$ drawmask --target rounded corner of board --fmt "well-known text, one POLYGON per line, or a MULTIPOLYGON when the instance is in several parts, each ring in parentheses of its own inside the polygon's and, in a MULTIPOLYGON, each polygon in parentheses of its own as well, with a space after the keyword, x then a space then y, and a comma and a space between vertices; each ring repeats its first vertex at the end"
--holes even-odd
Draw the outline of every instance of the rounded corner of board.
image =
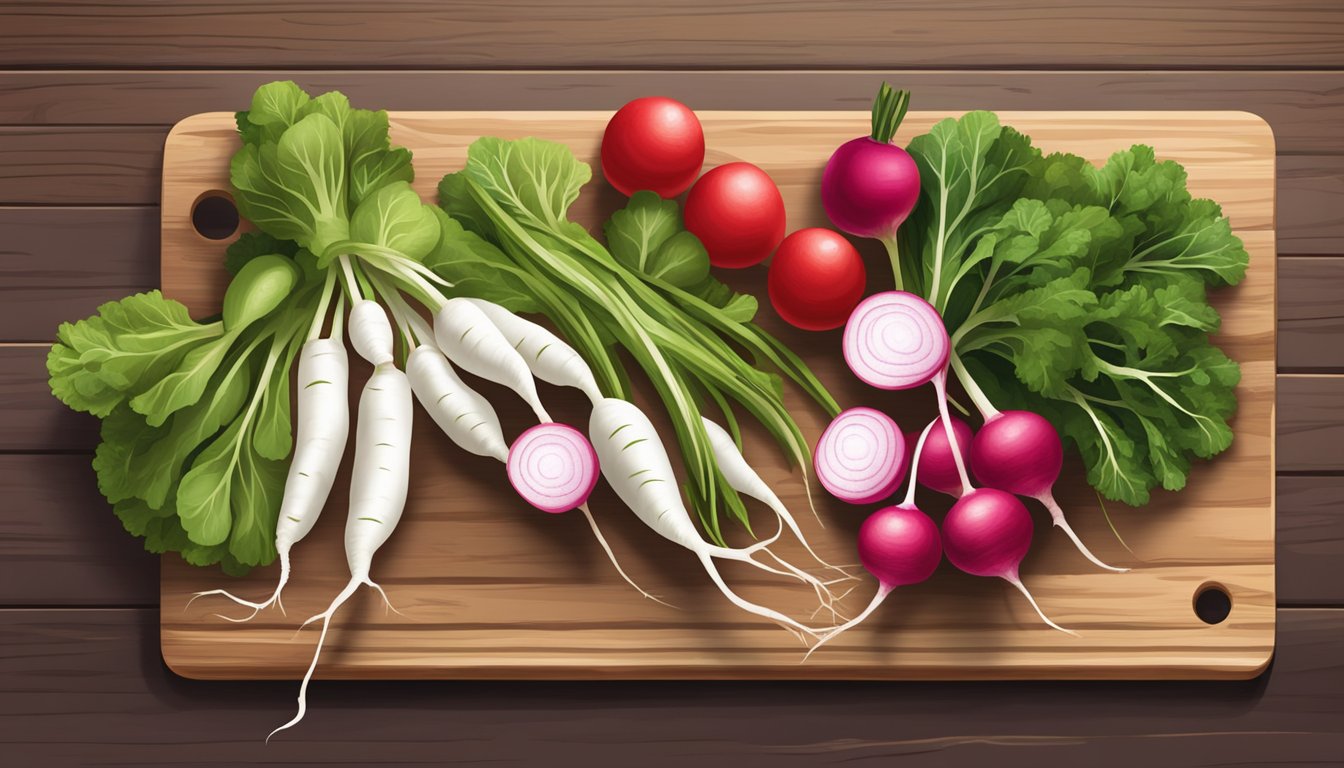
POLYGON ((170 129, 165 140, 165 147, 171 147, 184 136, 195 134, 204 130, 218 128, 220 121, 225 120, 232 121, 234 117, 233 113, 221 112, 207 112, 190 115, 176 122, 170 129))

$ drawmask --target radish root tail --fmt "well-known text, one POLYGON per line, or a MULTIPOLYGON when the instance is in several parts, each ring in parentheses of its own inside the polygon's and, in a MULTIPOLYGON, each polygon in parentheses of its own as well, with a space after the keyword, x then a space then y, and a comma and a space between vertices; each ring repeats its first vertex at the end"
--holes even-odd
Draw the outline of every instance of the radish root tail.
POLYGON ((1111 566, 1097 558, 1083 543, 1066 520, 1062 510, 1052 496, 1048 494, 1037 498, 1049 510, 1054 525, 1060 528, 1070 539, 1081 553, 1091 562, 1101 568, 1115 572, 1128 572, 1128 568, 1111 566))
POLYGON ((306 695, 309 684, 316 668, 325 639, 330 626, 330 620, 335 613, 367 579, 353 578, 332 602, 328 609, 308 619, 301 625, 300 629, 318 620, 322 622, 321 630, 313 658, 303 678, 297 699, 298 711, 292 719, 273 730, 266 738, 267 743, 277 733, 292 727, 300 722, 306 714, 306 695))
POLYGON ((886 598, 894 588, 882 585, 865 609, 859 614, 845 623, 819 637, 815 644, 810 648, 799 663, 805 663, 815 651, 835 637, 863 622, 886 598))
MULTIPOLYGON (((711 579, 729 601, 739 608, 747 612, 773 621, 784 626, 816 638, 820 634, 818 630, 809 627, 779 612, 744 599, 728 586, 714 563, 710 553, 700 553, 699 558, 711 579)), ((742 556, 729 556, 725 558, 749 562, 761 567, 761 564, 744 555, 742 556)), ((731 553, 738 552, 734 550, 726 550, 731 553)))
POLYGON ((646 591, 627 574, 621 566, 613 550, 601 532, 593 515, 588 505, 584 503, 579 508, 585 516, 596 539, 608 557, 611 563, 621 578, 637 591, 644 597, 667 607, 678 610, 679 608, 646 591))
POLYGON ((1011 578, 1005 577, 1005 580, 1017 588, 1026 598, 1041 619, 1050 627, 1075 637, 1080 637, 1079 633, 1063 627, 1057 624, 1048 617, 1044 613, 1032 595, 1019 578, 1011 578))

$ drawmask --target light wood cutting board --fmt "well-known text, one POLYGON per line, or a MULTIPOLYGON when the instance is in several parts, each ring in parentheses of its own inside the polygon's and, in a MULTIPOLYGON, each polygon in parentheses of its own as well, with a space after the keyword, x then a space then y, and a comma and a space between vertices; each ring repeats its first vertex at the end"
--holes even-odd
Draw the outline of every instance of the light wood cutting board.
MULTIPOLYGON (((1027 112, 1000 114, 1047 151, 1069 151, 1096 161, 1138 142, 1187 167, 1191 192, 1218 200, 1252 256, 1245 282, 1215 296, 1224 320, 1218 343, 1243 366, 1233 448, 1212 462, 1199 462, 1184 492, 1156 494, 1147 508, 1106 507, 1121 544, 1072 458, 1056 491, 1074 526, 1102 559, 1134 569, 1118 575, 1090 567, 1035 503, 1036 539, 1022 576, 1052 619, 1081 633, 1077 639, 1044 627, 1019 595, 1002 581, 969 577, 946 564, 925 584, 896 591, 873 619, 801 663, 802 647, 785 631, 737 611, 712 587, 694 558, 645 529, 602 484, 591 505, 630 575, 680 611, 643 599, 615 576, 580 516, 539 514, 516 499, 498 463, 459 451, 417 410, 410 500, 399 529, 375 559, 374 574, 403 616, 387 612, 376 594, 365 591, 348 603, 332 626, 317 677, 347 678, 1245 678, 1265 668, 1274 648, 1274 476, 1275 332, 1274 139, 1266 123, 1240 112, 1027 112), (1231 595, 1231 615, 1215 626, 1200 621, 1192 607, 1196 594, 1212 586, 1231 595)), ((184 609, 191 592, 222 586, 254 598, 270 593, 275 566, 236 581, 168 555, 162 569, 162 650, 166 663, 181 676, 216 679, 299 678, 311 657, 316 631, 294 634, 300 620, 323 609, 348 578, 342 551, 348 461, 321 522, 295 552, 295 575, 284 596, 287 617, 272 609, 245 626, 220 621, 213 612, 238 613, 237 606, 203 599, 184 609)), ((162 201, 163 290, 202 316, 216 310, 226 281, 221 256, 227 241, 207 240, 192 229, 192 209, 203 196, 228 193, 227 163, 237 144, 230 113, 189 117, 177 125, 166 142, 162 201)), ((834 146, 868 131, 868 114, 857 112, 705 112, 706 168, 738 159, 757 163, 774 177, 786 200, 790 229, 827 223, 816 192, 821 171, 834 146)), ((439 177, 462 166, 468 145, 478 136, 542 137, 566 143, 595 167, 605 112, 427 112, 392 114, 392 139, 415 151, 416 188, 431 201, 439 177)), ((808 333, 784 327, 763 299, 760 320, 803 355, 844 407, 865 404, 885 409, 910 430, 934 414, 930 392, 884 393, 864 387, 843 367, 838 332, 808 333)), ((819 498, 824 531, 808 513, 800 477, 761 432, 748 432, 746 455, 794 510, 831 562, 854 563, 854 534, 867 511, 819 498)), ((727 566, 726 574, 746 596, 804 616, 815 603, 807 587, 727 566)), ((624 201, 597 174, 574 208, 574 217, 594 229, 624 201)), ((527 409, 509 391, 479 385, 499 410, 510 440, 529 424, 527 409)), ((586 425, 586 414, 573 393, 547 387, 542 392, 558 419, 586 425)), ((794 414, 810 441, 824 428, 824 415, 797 392, 789 392, 794 414)), ((891 287, 886 258, 867 243, 870 291, 891 287)), ((725 275, 737 287, 764 297, 764 267, 725 275)), ((901 144, 947 115, 912 112, 897 139, 901 144)), ((844 605, 852 613, 866 604, 876 585, 861 580, 844 605)), ((920 502, 939 519, 947 502, 926 493, 920 502)), ((369 371, 355 366, 350 381, 361 382, 369 371)))

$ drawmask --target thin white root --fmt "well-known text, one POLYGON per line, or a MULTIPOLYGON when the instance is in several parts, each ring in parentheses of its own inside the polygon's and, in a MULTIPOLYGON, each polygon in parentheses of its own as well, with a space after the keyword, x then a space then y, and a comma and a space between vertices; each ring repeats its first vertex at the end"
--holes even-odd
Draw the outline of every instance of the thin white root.
POLYGON ((725 596, 737 607, 747 612, 773 621, 787 628, 791 628, 812 637, 820 636, 818 630, 806 626, 787 616, 774 610, 749 601, 734 592, 726 583, 717 569, 710 554, 706 551, 698 554, 703 566, 715 584, 725 596))
POLYGON ((276 733, 294 726, 302 720, 306 713, 306 697, 307 689, 317 665, 330 624, 330 620, 340 606, 350 598, 354 593, 367 579, 353 578, 335 598, 327 610, 308 619, 301 625, 300 630, 317 620, 322 620, 322 626, 313 658, 303 678, 297 700, 298 704, 297 712, 292 719, 273 730, 266 738, 267 743, 276 733))
POLYGON ((218 618, 235 623, 243 623, 251 620, 261 611, 273 604, 281 611, 282 615, 287 615, 280 599, 281 593, 289 578, 290 569, 289 552, 282 550, 279 554, 281 570, 275 589, 269 598, 261 602, 249 601, 236 596, 225 590, 221 589, 208 590, 195 593, 183 608, 185 612, 198 598, 217 595, 222 596, 240 605, 254 609, 251 614, 243 618, 228 617, 217 613, 213 615, 218 618))
POLYGON ((607 555, 611 563, 619 575, 632 587, 644 597, 670 608, 681 610, 677 607, 648 592, 638 585, 621 567, 614 552, 600 530, 587 504, 583 503, 579 508, 585 516, 596 539, 607 555))
POLYGON ((852 619, 819 637, 817 641, 804 656, 800 663, 805 663, 816 650, 835 637, 861 623, 882 603, 894 588, 882 585, 868 605, 862 612, 852 619))
POLYGON ((1013 585, 1024 595, 1043 622, 1049 626, 1055 629, 1075 637, 1080 637, 1079 633, 1063 627, 1057 624, 1044 614, 1042 610, 1020 579, 1004 577, 1006 581, 1013 585))
POLYGON ((1051 496, 1047 495, 1038 499, 1049 510, 1054 525, 1062 529, 1082 554, 1091 562, 1101 568, 1115 572, 1128 572, 1128 568, 1111 566, 1097 558, 1083 543, 1065 519, 1063 511, 1051 496))
POLYGON ((363 583, 377 591, 382 598, 386 609, 392 613, 404 618, 408 618, 405 614, 397 609, 391 602, 385 590, 381 585, 366 578, 363 583))

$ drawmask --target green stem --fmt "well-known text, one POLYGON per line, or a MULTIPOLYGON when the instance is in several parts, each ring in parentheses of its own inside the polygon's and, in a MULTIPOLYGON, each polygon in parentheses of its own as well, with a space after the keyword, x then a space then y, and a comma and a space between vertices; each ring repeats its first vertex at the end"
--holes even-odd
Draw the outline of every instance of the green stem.
POLYGON ((883 82, 880 87, 872 109, 872 130, 870 137, 875 141, 886 144, 891 142, 908 109, 910 98, 910 92, 905 90, 894 90, 888 82, 883 82))
POLYGON ((972 402, 980 412, 983 419, 987 421, 999 415, 999 411, 992 403, 965 367, 959 356, 954 353, 950 357, 950 365, 972 402))
POLYGON ((882 241, 888 253, 892 269, 894 280, 894 289, 897 291, 905 291, 899 253, 899 247, 897 238, 894 234, 882 241))

